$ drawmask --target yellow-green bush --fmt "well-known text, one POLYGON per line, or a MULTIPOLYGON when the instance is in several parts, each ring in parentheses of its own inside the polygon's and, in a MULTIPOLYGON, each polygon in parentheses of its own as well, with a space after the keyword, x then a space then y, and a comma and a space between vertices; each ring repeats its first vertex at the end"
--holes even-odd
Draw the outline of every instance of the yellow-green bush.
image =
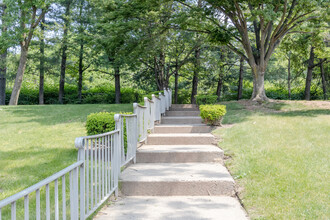
POLYGON ((199 106, 200 112, 200 114, 205 123, 212 125, 220 125, 221 123, 222 118, 226 113, 226 106, 224 105, 201 105, 199 106))

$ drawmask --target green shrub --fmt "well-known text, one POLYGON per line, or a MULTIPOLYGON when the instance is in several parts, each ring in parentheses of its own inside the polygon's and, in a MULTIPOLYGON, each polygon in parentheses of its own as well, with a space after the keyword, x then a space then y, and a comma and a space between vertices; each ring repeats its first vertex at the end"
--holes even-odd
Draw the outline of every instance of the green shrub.
POLYGON ((200 112, 200 114, 205 123, 213 125, 221 125, 221 122, 222 118, 226 113, 226 106, 224 105, 201 105, 199 106, 200 112))
POLYGON ((215 104, 217 102, 217 98, 219 98, 215 95, 197 95, 195 96, 197 105, 213 104, 215 104))
POLYGON ((93 113, 87 116, 86 127, 87 133, 88 135, 92 135, 99 134, 112 131, 113 130, 115 130, 115 124, 114 115, 117 113, 111 112, 100 112, 98 113, 93 113))
MULTIPOLYGON (((93 113, 87 116, 86 126, 87 134, 88 135, 93 135, 100 134, 108 132, 115 130, 115 124, 114 115, 118 113, 112 112, 100 112, 98 113, 93 113)), ((127 150, 127 140, 126 123, 125 118, 123 123, 124 127, 124 143, 125 153, 127 150)), ((130 112, 123 112, 125 113, 120 113, 123 114, 133 114, 130 112)))

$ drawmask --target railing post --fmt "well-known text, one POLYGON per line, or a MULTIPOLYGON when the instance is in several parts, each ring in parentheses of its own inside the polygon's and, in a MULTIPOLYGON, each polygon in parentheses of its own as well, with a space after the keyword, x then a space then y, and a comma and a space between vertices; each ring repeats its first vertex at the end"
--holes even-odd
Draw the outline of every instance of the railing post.
POLYGON ((135 165, 136 161, 136 154, 138 139, 138 127, 137 123, 138 117, 136 114, 136 117, 133 118, 133 122, 134 128, 132 129, 134 133, 134 157, 133 162, 135 165))
POLYGON ((154 113, 153 111, 154 115, 153 117, 154 119, 154 124, 155 122, 155 121, 159 121, 158 118, 158 109, 159 111, 158 106, 158 101, 154 94, 152 94, 152 100, 154 103, 154 113))
POLYGON ((125 154, 124 143, 122 143, 122 139, 124 131, 123 132, 122 121, 121 116, 119 114, 115 114, 114 116, 115 124, 115 129, 119 130, 119 140, 118 144, 120 153, 121 154, 120 157, 120 163, 123 163, 125 160, 125 154))
POLYGON ((164 90, 165 104, 165 111, 168 110, 168 96, 166 88, 164 86, 163 90, 164 90))
MULTIPOLYGON (((75 139, 75 147, 78 148, 78 161, 84 161, 84 162, 80 167, 80 219, 85 219, 85 161, 85 142, 84 138, 80 137, 79 137, 75 139)), ((75 207, 79 208, 77 203, 75 207)), ((78 215, 78 211, 77 209, 77 213, 78 215)), ((88 157, 87 160, 89 159, 88 157)))
POLYGON ((115 124, 115 129, 118 130, 114 143, 114 164, 115 182, 116 189, 115 192, 115 196, 118 197, 118 183, 121 165, 121 149, 122 145, 121 140, 121 134, 122 132, 121 127, 120 116, 119 114, 115 114, 114 116, 115 124))
POLYGON ((136 122, 137 134, 136 138, 137 136, 137 140, 138 142, 140 138, 139 135, 141 134, 140 121, 140 115, 138 109, 138 103, 133 103, 133 113, 137 115, 136 122))

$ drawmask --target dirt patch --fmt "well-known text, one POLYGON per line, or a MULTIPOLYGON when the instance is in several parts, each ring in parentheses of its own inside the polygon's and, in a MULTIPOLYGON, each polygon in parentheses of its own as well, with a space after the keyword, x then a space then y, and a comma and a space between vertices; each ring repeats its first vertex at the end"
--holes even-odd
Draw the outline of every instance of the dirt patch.
POLYGON ((281 104, 283 102, 279 100, 271 100, 268 102, 262 103, 249 100, 241 100, 237 102, 246 108, 245 109, 252 111, 270 112, 274 113, 281 112, 274 107, 277 106, 281 104))
POLYGON ((252 100, 241 100, 237 102, 240 104, 246 109, 250 111, 254 111, 270 113, 278 113, 292 110, 294 109, 291 109, 296 107, 292 106, 293 107, 288 109, 285 107, 291 104, 297 104, 301 106, 303 106, 307 109, 326 109, 330 110, 330 101, 303 101, 277 100, 271 100, 268 102, 263 102, 263 103, 251 101, 252 100))
POLYGON ((297 101, 295 102, 300 103, 306 106, 319 109, 329 109, 330 111, 330 101, 297 101))

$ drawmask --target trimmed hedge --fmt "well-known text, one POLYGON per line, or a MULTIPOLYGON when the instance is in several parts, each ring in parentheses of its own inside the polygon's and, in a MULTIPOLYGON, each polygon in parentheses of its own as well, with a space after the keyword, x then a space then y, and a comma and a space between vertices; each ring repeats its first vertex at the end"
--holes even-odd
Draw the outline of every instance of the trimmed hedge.
MULTIPOLYGON (((112 112, 100 112, 98 113, 93 113, 87 116, 86 126, 87 134, 88 135, 93 135, 100 134, 108 132, 115 130, 115 124, 114 115, 118 113, 112 112)), ((124 127, 123 129, 124 133, 124 147, 126 153, 127 151, 127 138, 126 125, 125 118, 123 123, 124 127)), ((125 113, 120 113, 123 114, 132 114, 132 112, 123 112, 125 113)))
MULTIPOLYGON (((109 132, 115 130, 115 124, 114 115, 119 113, 113 112, 100 112, 98 113, 93 113, 87 116, 86 126, 87 134, 90 135, 94 135, 109 132)), ((120 113, 123 114, 132 114, 132 112, 123 112, 125 113, 120 113)), ((124 127, 126 124, 127 123, 124 123, 124 127)))
POLYGON ((195 96, 197 105, 213 104, 215 104, 217 101, 217 97, 218 99, 217 95, 197 95, 195 96))
POLYGON ((226 106, 224 105, 201 105, 199 106, 200 112, 200 114, 205 123, 212 125, 221 125, 222 118, 226 113, 226 106))
MULTIPOLYGON (((82 104, 111 104, 115 103, 115 87, 106 86, 100 86, 86 90, 82 90, 82 104)), ((25 83, 22 87, 19 98, 18 103, 20 105, 35 105, 39 104, 39 88, 35 85, 25 83)), ((145 92, 132 88, 121 88, 121 103, 131 103, 136 102, 142 99, 143 101, 143 93, 145 92)), ((45 85, 44 90, 44 98, 45 104, 59 104, 58 99, 58 86, 54 85, 45 85)), ((64 104, 79 104, 78 95, 78 91, 77 86, 71 85, 65 85, 64 104)), ((11 90, 6 90, 6 103, 8 105, 11 93, 11 90)))

